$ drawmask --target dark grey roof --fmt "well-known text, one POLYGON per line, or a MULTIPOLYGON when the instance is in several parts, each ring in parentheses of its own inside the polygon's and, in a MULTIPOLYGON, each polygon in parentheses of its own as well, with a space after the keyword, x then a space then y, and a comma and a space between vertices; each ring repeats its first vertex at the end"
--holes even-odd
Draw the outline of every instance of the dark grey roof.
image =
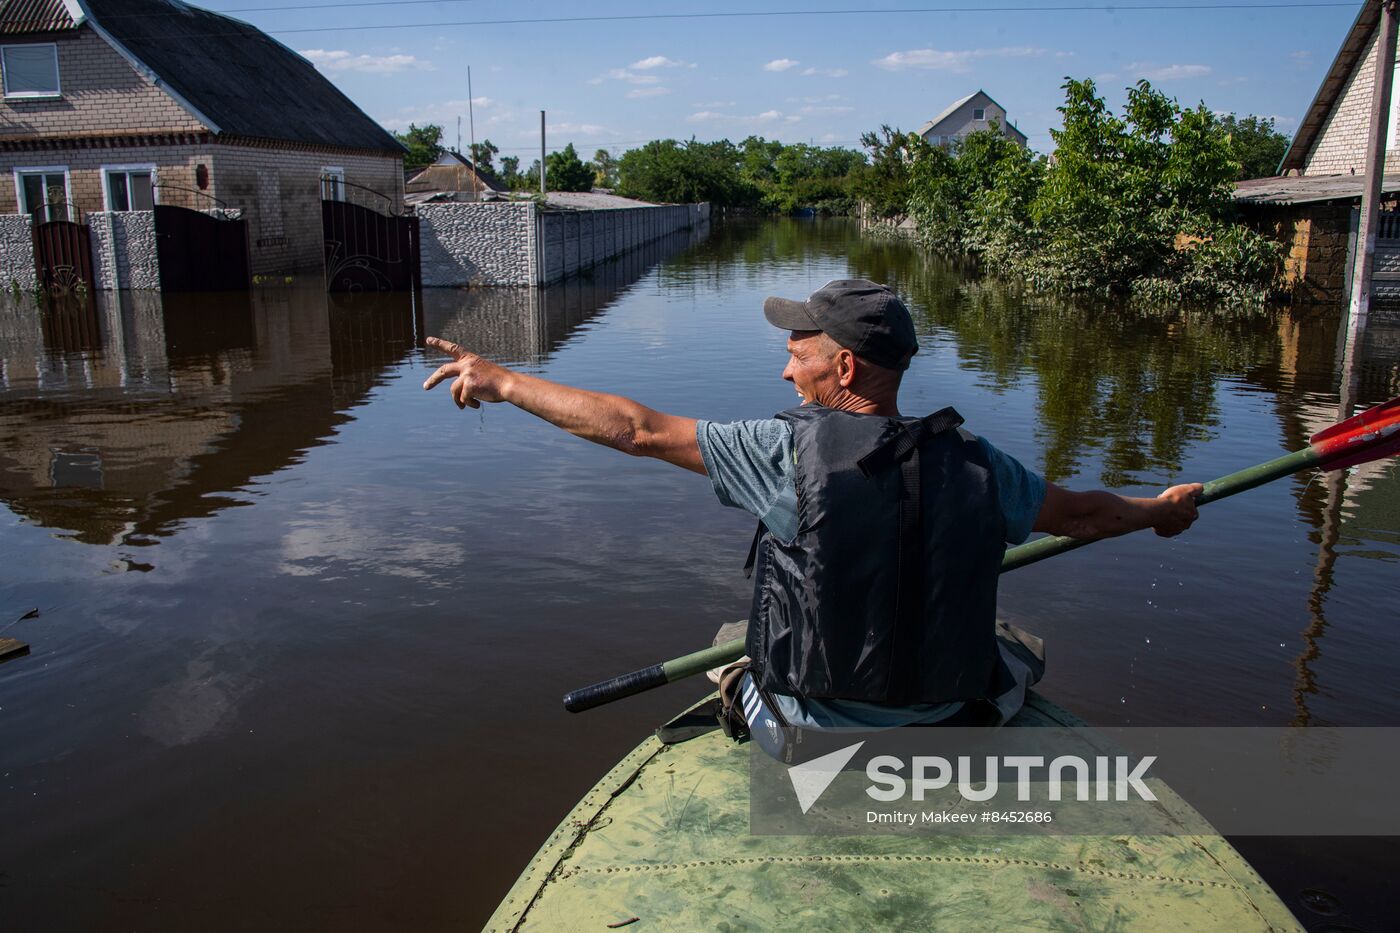
MULTIPOLYGON (((1245 205, 1283 205, 1360 199, 1368 177, 1363 174, 1330 174, 1263 178, 1243 181, 1236 184, 1234 194, 1235 203, 1245 205)), ((1391 174, 1383 177, 1383 194, 1400 192, 1400 174, 1391 174)))
POLYGON ((301 56, 248 23, 172 0, 80 0, 91 21, 207 120, 218 134, 290 141, 348 148, 403 152, 399 143, 301 56))
POLYGON ((1365 1, 1296 132, 1291 143, 1278 168, 1279 175, 1293 169, 1302 171, 1306 158, 1352 74, 1364 56, 1380 18, 1380 0, 1365 1))
POLYGON ((76 25, 71 4, 61 0, 5 0, 0 6, 0 34, 16 34, 73 29, 76 25))

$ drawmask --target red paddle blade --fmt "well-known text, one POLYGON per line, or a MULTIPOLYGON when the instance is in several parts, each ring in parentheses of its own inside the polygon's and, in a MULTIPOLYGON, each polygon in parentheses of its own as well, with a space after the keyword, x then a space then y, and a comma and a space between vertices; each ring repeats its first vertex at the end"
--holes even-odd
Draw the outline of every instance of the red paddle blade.
POLYGON ((1400 453, 1400 397, 1396 397, 1330 427, 1312 436, 1311 443, 1321 456, 1320 467, 1329 470, 1339 469, 1400 453))

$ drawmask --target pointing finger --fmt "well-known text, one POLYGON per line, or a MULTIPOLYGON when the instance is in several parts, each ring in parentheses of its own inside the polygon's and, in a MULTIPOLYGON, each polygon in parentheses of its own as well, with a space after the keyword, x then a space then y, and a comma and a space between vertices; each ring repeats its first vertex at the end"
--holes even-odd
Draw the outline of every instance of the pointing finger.
POLYGON ((468 351, 456 344, 438 337, 429 337, 425 340, 426 345, 451 355, 458 359, 466 355, 468 351))

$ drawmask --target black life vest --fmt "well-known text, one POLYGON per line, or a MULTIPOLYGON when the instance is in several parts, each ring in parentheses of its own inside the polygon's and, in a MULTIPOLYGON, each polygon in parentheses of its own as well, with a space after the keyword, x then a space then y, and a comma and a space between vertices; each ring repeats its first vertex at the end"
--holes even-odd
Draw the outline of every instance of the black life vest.
POLYGON ((760 523, 749 561, 757 571, 746 644, 760 687, 801 697, 845 699, 899 705, 988 698, 997 676, 996 593, 1006 534, 992 467, 977 437, 961 429, 962 418, 950 407, 922 419, 854 414, 809 404, 776 415, 793 426, 799 530, 792 544, 782 544, 760 523))

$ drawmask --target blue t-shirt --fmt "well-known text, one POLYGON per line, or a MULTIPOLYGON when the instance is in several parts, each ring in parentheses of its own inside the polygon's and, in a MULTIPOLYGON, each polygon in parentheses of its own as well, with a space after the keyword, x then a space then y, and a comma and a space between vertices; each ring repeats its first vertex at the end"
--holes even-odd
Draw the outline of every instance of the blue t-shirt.
MULTIPOLYGON (((742 509, 757 517, 779 541, 791 544, 800 526, 794 480, 795 456, 791 425, 776 418, 727 423, 698 421, 697 440, 704 465, 721 504, 742 509)), ((821 700, 773 694, 782 714, 795 724, 822 727, 855 727, 882 728, 918 722, 935 722, 956 712, 962 704, 956 703, 895 707, 852 701, 821 700)), ((1045 498, 1046 480, 979 437, 994 473, 1009 544, 1019 544, 1028 538, 1045 498)))

